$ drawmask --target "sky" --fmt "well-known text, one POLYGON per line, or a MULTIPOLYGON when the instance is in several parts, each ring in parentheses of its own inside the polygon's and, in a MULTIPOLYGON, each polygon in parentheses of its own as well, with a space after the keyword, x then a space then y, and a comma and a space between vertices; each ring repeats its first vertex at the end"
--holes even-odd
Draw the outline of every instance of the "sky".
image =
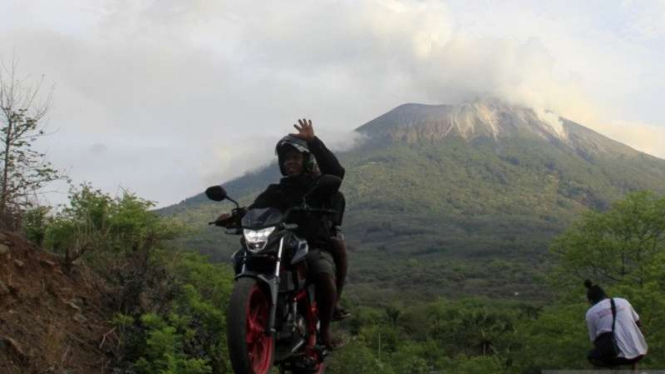
MULTIPOLYGON (((665 112, 662 108, 665 86, 665 0, 567 1, 512 1, 356 0, 352 1, 160 0, 5 0, 0 3, 0 60, 6 68, 15 60, 19 76, 32 85, 42 81, 42 92, 53 94, 45 125, 49 134, 35 145, 47 154, 48 161, 68 174, 75 184, 85 181, 113 195, 128 190, 161 206, 173 204, 270 162, 274 157, 274 143, 292 129, 298 118, 312 118, 316 133, 335 150, 349 149, 360 141, 352 130, 403 103, 458 104, 486 95, 497 96, 513 103, 551 110, 643 152, 665 159, 665 112)), ((66 201, 67 185, 53 185, 44 197, 53 204, 66 201)))

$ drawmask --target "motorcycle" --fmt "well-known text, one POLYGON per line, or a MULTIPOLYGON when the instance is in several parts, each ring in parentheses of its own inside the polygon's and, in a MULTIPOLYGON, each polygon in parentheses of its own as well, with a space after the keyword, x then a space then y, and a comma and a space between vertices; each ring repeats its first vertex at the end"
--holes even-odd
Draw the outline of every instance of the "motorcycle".
POLYGON ((241 244, 242 248, 234 254, 235 282, 227 313, 227 342, 233 370, 237 374, 267 374, 273 365, 277 366, 282 374, 288 371, 294 374, 323 374, 325 370, 324 359, 329 353, 322 344, 318 344, 319 322, 314 285, 307 281, 307 265, 305 259, 309 250, 308 242, 293 232, 298 226, 287 221, 291 214, 335 214, 334 210, 314 208, 307 205, 307 197, 314 193, 325 193, 337 191, 342 180, 332 175, 325 175, 317 179, 314 186, 304 197, 301 205, 283 213, 274 208, 246 209, 230 198, 221 186, 210 187, 206 191, 207 198, 216 201, 229 200, 236 205, 229 218, 209 223, 226 228, 226 234, 242 235, 241 244))

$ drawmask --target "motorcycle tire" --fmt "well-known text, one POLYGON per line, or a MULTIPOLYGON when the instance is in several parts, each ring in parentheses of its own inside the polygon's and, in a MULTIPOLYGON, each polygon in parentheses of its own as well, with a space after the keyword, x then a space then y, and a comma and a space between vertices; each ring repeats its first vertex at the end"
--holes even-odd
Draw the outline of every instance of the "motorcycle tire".
POLYGON ((270 308, 270 297, 260 282, 253 278, 241 278, 236 281, 231 297, 227 314, 227 343, 234 374, 268 374, 272 366, 274 357, 274 337, 265 333, 269 318, 270 308))

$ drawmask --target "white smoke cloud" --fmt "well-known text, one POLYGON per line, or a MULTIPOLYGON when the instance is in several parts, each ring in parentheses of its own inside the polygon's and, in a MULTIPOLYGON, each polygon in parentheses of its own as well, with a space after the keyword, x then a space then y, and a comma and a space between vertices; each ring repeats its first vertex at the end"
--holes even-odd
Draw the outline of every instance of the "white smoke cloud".
MULTIPOLYGON (((233 179, 267 166, 276 161, 275 146, 278 140, 287 133, 269 135, 264 135, 239 138, 232 142, 215 147, 214 156, 201 165, 201 173, 209 184, 216 184, 233 179)), ((352 131, 343 131, 325 128, 320 132, 315 131, 318 137, 324 140, 327 147, 332 151, 336 153, 349 151, 362 145, 366 139, 365 135, 352 131)))
POLYGON ((344 152, 352 150, 362 146, 367 139, 366 135, 353 131, 341 131, 325 129, 320 135, 322 139, 324 139, 327 146, 332 152, 344 152))
POLYGON ((275 148, 276 141, 274 136, 259 136, 243 137, 238 139, 233 143, 218 146, 214 148, 214 156, 206 161, 202 166, 201 172, 207 185, 218 184, 239 177, 259 168, 264 167, 268 165, 275 160, 275 148))
POLYGON ((551 131, 553 131, 555 135, 562 139, 567 139, 567 134, 563 126, 563 123, 560 116, 553 112, 539 110, 535 110, 536 114, 546 125, 550 127, 551 131))

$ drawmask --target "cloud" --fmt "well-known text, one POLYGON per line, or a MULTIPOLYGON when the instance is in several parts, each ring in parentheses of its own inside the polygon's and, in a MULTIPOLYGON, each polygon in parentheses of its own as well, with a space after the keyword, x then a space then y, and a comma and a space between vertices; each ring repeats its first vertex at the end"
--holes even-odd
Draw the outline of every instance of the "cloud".
POLYGON ((201 170, 207 185, 218 184, 241 176, 247 173, 268 165, 275 160, 275 156, 274 151, 276 142, 275 137, 262 135, 255 136, 241 137, 232 142, 221 145, 214 148, 214 156, 206 160, 201 170))
MULTIPOLYGON (((237 138, 233 141, 215 147, 214 156, 206 161, 200 169, 204 179, 209 184, 219 183, 233 179, 269 165, 276 160, 275 151, 275 145, 282 135, 275 134, 273 135, 258 135, 237 138)), ((366 138, 359 133, 351 131, 342 131, 324 128, 321 132, 317 132, 317 136, 324 140, 327 147, 335 153, 349 151, 362 145, 366 138)))
MULTIPOLYGON (((603 134, 613 139, 621 139, 622 142, 635 149, 655 156, 660 158, 665 159, 665 126, 638 122, 615 121, 600 126, 596 129, 603 132, 603 134)), ((597 126, 590 126, 594 128, 597 126)))
MULTIPOLYGON (((660 125, 665 123, 665 114, 660 110, 665 78, 661 62, 665 49, 661 2, 626 2, 615 4, 576 3, 574 13, 567 3, 529 3, 507 0, 498 7, 463 1, 399 1, 393 0, 268 2, 256 0, 205 1, 87 0, 43 2, 11 0, 0 5, 0 59, 16 52, 24 72, 42 74, 57 86, 49 124, 59 132, 50 139, 51 161, 81 178, 114 190, 118 184, 165 203, 178 201, 207 184, 240 175, 273 159, 274 142, 288 132, 297 118, 312 118, 321 137, 334 149, 343 150, 358 143, 351 130, 403 103, 454 104, 489 95, 498 96, 511 102, 552 111, 643 150, 659 153, 660 125), (90 157, 73 157, 102 143, 107 149, 90 157), (630 126, 612 124, 630 121, 630 126)), ((556 129, 558 119, 548 117, 556 129)))
POLYGON ((644 40, 649 40, 665 36, 665 1, 661 0, 651 1, 641 1, 627 0, 622 3, 622 7, 630 15, 624 24, 622 23, 623 28, 621 32, 624 37, 632 39, 636 38, 644 40))
POLYGON ((98 142, 93 144, 87 149, 93 154, 100 154, 106 152, 108 149, 108 147, 103 143, 98 142))
POLYGON ((332 151, 337 152, 344 152, 352 150, 362 146, 367 139, 366 135, 353 131, 341 131, 324 129, 320 135, 326 142, 327 147, 332 151))

